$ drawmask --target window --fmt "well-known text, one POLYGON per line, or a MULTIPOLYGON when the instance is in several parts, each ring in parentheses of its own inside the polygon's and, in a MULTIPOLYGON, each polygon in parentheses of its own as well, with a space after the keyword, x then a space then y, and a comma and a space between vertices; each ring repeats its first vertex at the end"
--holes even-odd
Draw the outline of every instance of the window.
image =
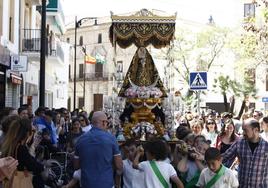
POLYGON ((79 45, 82 46, 83 44, 83 36, 80 36, 79 41, 79 45))
POLYGON ((84 98, 83 97, 79 97, 78 100, 78 108, 81 109, 84 107, 84 98))
POLYGON ((10 0, 9 3, 9 40, 12 42, 14 42, 14 20, 15 4, 15 0, 10 0))
POLYGON ((244 6, 244 17, 255 17, 255 4, 253 3, 245 3, 244 6))
POLYGON ((71 65, 69 65, 69 80, 71 77, 71 65))
POLYGON ((66 41, 68 43, 70 43, 70 38, 67 38, 66 41))
POLYGON ((103 109, 103 94, 94 94, 94 109, 92 110, 96 111, 99 111, 103 109))
POLYGON ((117 69, 116 69, 118 73, 122 73, 123 71, 123 61, 117 61, 117 69))
POLYGON ((69 110, 71 109, 71 98, 69 96, 67 104, 68 111, 69 110))
POLYGON ((268 71, 267 73, 268 69, 267 68, 266 73, 266 91, 268 91, 268 71))
POLYGON ((98 35, 98 43, 102 43, 102 34, 100 32, 98 35))
POLYGON ((95 64, 95 77, 97 78, 101 78, 103 75, 103 64, 99 63, 95 64))
POLYGON ((83 78, 84 76, 84 64, 79 64, 79 78, 83 78))
POLYGON ((2 26, 3 20, 3 0, 0 0, 0 37, 2 34, 3 30, 2 26))

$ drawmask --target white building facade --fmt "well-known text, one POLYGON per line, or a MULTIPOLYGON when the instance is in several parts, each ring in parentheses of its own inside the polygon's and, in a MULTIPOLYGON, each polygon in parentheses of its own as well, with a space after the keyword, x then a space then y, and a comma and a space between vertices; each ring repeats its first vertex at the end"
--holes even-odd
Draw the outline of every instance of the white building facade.
MULTIPOLYGON (((0 107, 12 107, 17 108, 22 104, 27 104, 32 105, 34 110, 39 106, 40 53, 41 41, 41 1, 37 0, 1 0, 0 3, 1 12, 2 14, 0 18, 0 28, 1 45, 9 51, 5 53, 10 55, 10 65, 5 67, 2 72, 5 77, 2 83, 6 83, 4 89, 0 88, 5 94, 4 98, 6 102, 0 107)), ((46 20, 47 26, 46 62, 45 87, 46 93, 45 106, 52 108, 67 107, 68 66, 69 56, 69 45, 61 41, 61 37, 65 31, 64 14, 62 7, 62 0, 50 0, 47 6, 47 16, 46 20)), ((2 81, 0 81, 1 86, 2 81)))

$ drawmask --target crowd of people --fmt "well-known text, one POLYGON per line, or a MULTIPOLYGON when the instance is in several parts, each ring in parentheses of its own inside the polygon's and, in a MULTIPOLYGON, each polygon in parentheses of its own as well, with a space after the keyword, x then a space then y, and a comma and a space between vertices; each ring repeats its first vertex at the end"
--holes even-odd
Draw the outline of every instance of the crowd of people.
POLYGON ((22 105, 19 109, 7 108, 0 110, 1 135, 0 140, 1 155, 0 164, 0 174, 1 186, 5 188, 17 187, 24 188, 44 188, 44 186, 70 188, 168 188, 174 187, 183 188, 199 187, 204 188, 251 188, 255 187, 262 188, 268 188, 268 117, 264 117, 262 112, 255 110, 242 116, 242 120, 237 120, 229 113, 218 114, 212 111, 205 115, 199 115, 189 112, 183 114, 178 114, 174 125, 176 134, 175 139, 167 130, 164 136, 150 136, 148 140, 142 142, 134 138, 129 138, 125 141, 118 141, 116 131, 111 131, 110 118, 105 112, 99 111, 88 113, 84 111, 77 111, 70 113, 66 108, 54 109, 40 107, 33 113, 30 105, 22 105), (49 160, 53 154, 60 152, 68 154, 66 178, 61 184, 52 184, 48 176, 49 160))

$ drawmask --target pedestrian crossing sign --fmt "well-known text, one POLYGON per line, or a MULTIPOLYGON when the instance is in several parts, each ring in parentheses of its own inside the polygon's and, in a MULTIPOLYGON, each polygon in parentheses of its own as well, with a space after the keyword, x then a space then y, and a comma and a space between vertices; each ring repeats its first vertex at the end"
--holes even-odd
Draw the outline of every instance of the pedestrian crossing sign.
POLYGON ((190 72, 190 78, 189 83, 191 91, 192 90, 206 90, 207 88, 207 72, 190 72))

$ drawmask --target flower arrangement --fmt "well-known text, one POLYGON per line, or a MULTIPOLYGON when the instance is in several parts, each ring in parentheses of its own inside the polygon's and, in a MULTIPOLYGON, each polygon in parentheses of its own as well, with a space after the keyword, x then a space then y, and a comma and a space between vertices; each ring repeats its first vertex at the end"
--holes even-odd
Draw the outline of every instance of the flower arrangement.
POLYGON ((125 92, 125 96, 129 98, 160 98, 162 95, 162 93, 160 89, 156 87, 148 87, 143 86, 139 87, 132 87, 128 88, 125 92))

